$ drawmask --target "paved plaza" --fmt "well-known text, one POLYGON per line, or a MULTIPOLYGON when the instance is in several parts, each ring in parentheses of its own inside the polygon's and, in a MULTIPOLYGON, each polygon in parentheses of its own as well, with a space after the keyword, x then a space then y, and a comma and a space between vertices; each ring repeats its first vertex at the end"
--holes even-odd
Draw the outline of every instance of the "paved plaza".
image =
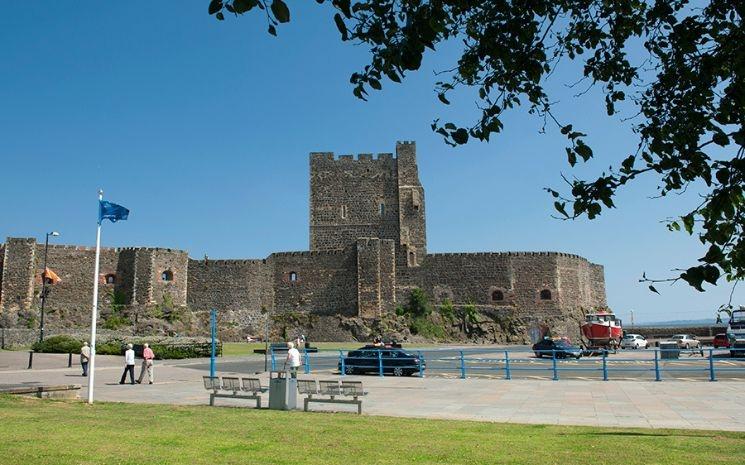
MULTIPOLYGON (((449 379, 441 377, 409 377, 349 376, 345 378, 363 381, 367 394, 363 403, 363 414, 374 415, 542 424, 609 426, 657 428, 688 428, 745 431, 745 382, 729 380, 715 382, 697 381, 630 381, 552 380, 449 379)), ((208 374, 204 369, 209 360, 157 361, 154 385, 119 385, 123 361, 122 357, 98 356, 96 372, 96 399, 100 401, 194 405, 207 405, 209 396, 202 383, 202 376, 208 374)), ((67 369, 67 355, 40 354, 35 357, 33 370, 26 369, 29 353, 1 351, 0 356, 0 385, 81 384, 80 397, 85 399, 87 378, 82 378, 78 364, 67 369)), ((219 366, 232 367, 239 360, 258 358, 253 357, 226 357, 218 360, 218 374, 247 376, 255 373, 221 371, 219 366)), ((353 411, 352 405, 312 405, 313 410, 353 411)), ((251 407, 251 401, 218 399, 218 405, 251 407)), ((300 375, 318 379, 333 379, 339 377, 332 374, 300 375)), ((262 383, 268 384, 267 374, 261 372, 262 383)), ((267 406, 266 395, 261 404, 267 406)))

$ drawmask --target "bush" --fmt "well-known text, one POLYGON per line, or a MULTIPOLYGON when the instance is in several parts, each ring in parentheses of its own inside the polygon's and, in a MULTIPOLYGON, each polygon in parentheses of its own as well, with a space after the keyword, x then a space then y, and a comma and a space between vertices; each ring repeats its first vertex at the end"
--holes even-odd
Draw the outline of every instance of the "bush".
POLYGON ((102 326, 105 329, 116 330, 122 327, 129 326, 132 324, 129 319, 119 314, 113 314, 107 318, 102 326))
POLYGON ((68 335, 59 335, 46 338, 44 341, 38 341, 33 344, 32 348, 35 352, 46 353, 79 353, 82 346, 82 341, 76 339, 68 335))
POLYGON ((439 311, 443 318, 447 320, 452 323, 455 317, 455 311, 453 303, 449 299, 445 299, 440 307, 439 311))
POLYGON ((438 325, 425 317, 413 318, 409 325, 409 329, 413 334, 432 339, 442 339, 446 338, 446 333, 443 327, 438 325))
POLYGON ((211 352, 211 344, 207 343, 201 344, 156 344, 158 343, 149 345, 155 354, 156 359, 179 359, 194 358, 209 357, 211 352))
POLYGON ((124 351, 124 347, 123 343, 115 341, 111 341, 103 343, 96 343, 96 354, 101 355, 122 355, 124 351))

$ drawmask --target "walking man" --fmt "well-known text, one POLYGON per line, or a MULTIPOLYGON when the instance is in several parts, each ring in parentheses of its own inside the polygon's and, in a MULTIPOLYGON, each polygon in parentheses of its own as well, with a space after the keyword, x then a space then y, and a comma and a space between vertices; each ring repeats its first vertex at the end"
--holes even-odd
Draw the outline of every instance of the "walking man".
POLYGON ((83 373, 82 374, 83 377, 87 377, 89 361, 90 361, 91 350, 88 344, 88 342, 84 342, 81 348, 80 353, 80 361, 82 368, 83 373))
POLYGON ((127 349, 125 352, 125 368, 120 381, 119 384, 125 384, 125 379, 128 373, 129 374, 130 380, 130 384, 135 385, 134 373, 135 359, 135 354, 133 349, 133 345, 131 343, 127 345, 127 349))
POLYGON ((148 343, 145 343, 143 353, 143 361, 141 366, 141 370, 137 382, 139 384, 141 384, 146 371, 148 376, 149 384, 153 384, 154 379, 153 372, 153 367, 154 353, 150 347, 148 343))
POLYGON ((284 364, 286 369, 288 363, 290 368, 291 378, 297 378, 297 372, 300 365, 300 355, 299 351, 295 348, 295 344, 292 342, 287 342, 288 350, 288 354, 284 364))

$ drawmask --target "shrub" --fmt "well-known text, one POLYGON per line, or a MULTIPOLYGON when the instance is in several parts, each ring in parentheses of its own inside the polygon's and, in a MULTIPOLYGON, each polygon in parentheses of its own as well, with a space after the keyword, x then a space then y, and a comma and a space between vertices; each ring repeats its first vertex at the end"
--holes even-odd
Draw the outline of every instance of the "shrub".
POLYGON ((407 310, 410 313, 415 317, 424 317, 430 315, 432 310, 428 302, 426 295, 423 290, 419 288, 414 288, 411 292, 407 310))
POLYGON ((124 351, 124 347, 123 343, 115 341, 111 341, 103 343, 97 343, 96 348, 96 354, 101 355, 122 355, 124 351))
POLYGON ((158 343, 150 345, 157 359, 180 359, 193 358, 210 357, 211 347, 210 343, 198 344, 156 344, 158 343))
POLYGON ((425 317, 421 317, 417 318, 413 318, 409 324, 409 328, 412 333, 421 336, 432 339, 442 339, 446 338, 446 334, 444 328, 425 317))
POLYGON ((32 349, 37 352, 44 353, 75 353, 79 352, 82 346, 82 341, 76 339, 68 335, 58 335, 46 338, 44 341, 38 341, 32 345, 32 349))
POLYGON ((102 326, 105 329, 116 330, 122 327, 129 326, 132 324, 129 319, 119 314, 113 314, 107 318, 102 326))
POLYGON ((439 313, 443 316, 442 317, 452 323, 455 317, 455 311, 453 303, 448 299, 444 299, 444 300, 439 309, 439 313))

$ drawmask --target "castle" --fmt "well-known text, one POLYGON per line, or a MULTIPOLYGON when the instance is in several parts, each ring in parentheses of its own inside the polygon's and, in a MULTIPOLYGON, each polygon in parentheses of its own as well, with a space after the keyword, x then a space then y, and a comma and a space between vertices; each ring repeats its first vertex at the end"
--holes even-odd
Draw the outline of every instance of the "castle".
MULTIPOLYGON (((113 295, 124 308, 148 308, 165 302, 197 315, 215 307, 221 314, 221 327, 233 329, 231 338, 263 332, 264 314, 296 316, 296 324, 315 327, 303 329, 317 340, 348 339, 355 335, 339 323, 346 318, 358 321, 378 320, 394 313, 394 308, 407 302, 412 290, 420 287, 435 306, 447 300, 457 305, 473 304, 483 314, 520 321, 523 334, 530 323, 550 324, 560 333, 575 334, 584 311, 606 305, 603 267, 573 254, 550 252, 447 253, 428 254, 425 223, 425 196, 418 174, 415 143, 398 142, 395 153, 335 157, 333 153, 310 153, 310 251, 278 252, 263 259, 245 260, 190 259, 185 251, 162 248, 105 248, 101 250, 100 275, 103 314, 113 295), (304 323, 296 315, 309 316, 304 323)), ((44 246, 29 238, 8 238, 0 247, 0 325, 7 328, 29 325, 29 316, 39 313, 44 246)), ((62 281, 48 286, 47 327, 84 326, 89 324, 94 248, 63 245, 48 245, 48 265, 62 281)))

